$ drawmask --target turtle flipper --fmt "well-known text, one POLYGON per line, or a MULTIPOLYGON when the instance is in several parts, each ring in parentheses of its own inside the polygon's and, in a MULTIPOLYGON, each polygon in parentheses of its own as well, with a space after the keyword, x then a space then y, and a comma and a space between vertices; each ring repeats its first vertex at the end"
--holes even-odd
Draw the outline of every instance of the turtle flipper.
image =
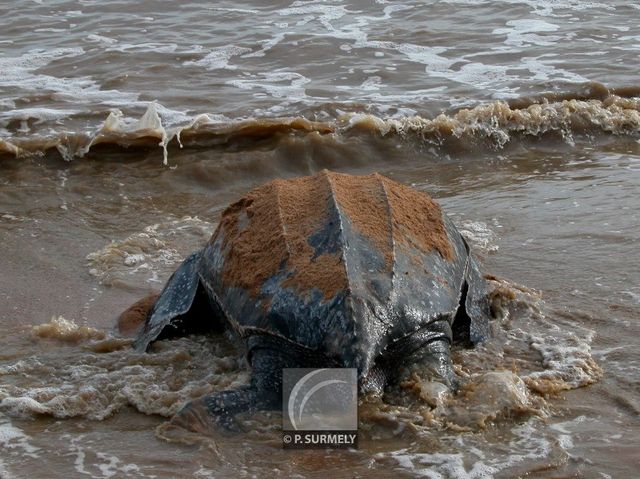
POLYGON ((267 394, 252 385, 232 390, 227 390, 215 393, 187 403, 171 420, 172 424, 197 432, 207 434, 215 430, 222 430, 232 432, 237 432, 241 431, 235 415, 246 412, 253 413, 262 410, 273 410, 278 408, 281 404, 275 394, 267 394))
POLYGON ((453 323, 454 340, 470 346, 487 340, 490 336, 490 308, 488 296, 488 284, 482 275, 466 240, 460 235, 467 252, 467 257, 460 294, 460 302, 453 323))
POLYGON ((413 372, 420 374, 425 372, 435 380, 444 382, 455 391, 458 387, 458 381, 452 365, 451 356, 452 330, 448 318, 442 318, 436 320, 423 329, 417 331, 388 349, 389 357, 394 359, 390 364, 386 364, 386 376, 397 383, 409 378, 413 372), (397 365, 407 365, 399 370, 397 365))
POLYGON ((439 333, 431 331, 424 331, 426 341, 406 359, 407 363, 431 374, 437 380, 441 380, 455 392, 458 388, 458 380, 453 368, 451 357, 451 331, 448 327, 448 323, 441 321, 444 325, 443 329, 448 329, 448 332, 439 333))
POLYGON ((140 351, 146 351, 151 342, 158 339, 215 329, 219 329, 221 323, 219 309, 209 298, 204 288, 200 283, 199 272, 202 250, 187 257, 170 278, 155 303, 144 326, 138 335, 133 346, 140 351))
POLYGON ((186 404, 171 420, 172 424, 191 431, 208 434, 214 430, 239 431, 240 428, 235 415, 246 412, 253 413, 258 411, 275 410, 282 407, 282 367, 300 366, 293 357, 284 352, 266 348, 254 351, 250 356, 253 370, 250 385, 232 390, 226 390, 202 397, 186 404))
POLYGON ((469 340, 475 344, 487 340, 490 336, 490 308, 488 298, 487 282, 482 276, 476 263, 473 257, 469 254, 465 278, 467 289, 464 307, 466 314, 469 319, 469 340))
POLYGON ((457 377, 454 371, 451 358, 451 344, 449 340, 445 339, 440 339, 432 341, 425 345, 421 351, 421 363, 438 376, 454 391, 457 391, 459 386, 457 377))

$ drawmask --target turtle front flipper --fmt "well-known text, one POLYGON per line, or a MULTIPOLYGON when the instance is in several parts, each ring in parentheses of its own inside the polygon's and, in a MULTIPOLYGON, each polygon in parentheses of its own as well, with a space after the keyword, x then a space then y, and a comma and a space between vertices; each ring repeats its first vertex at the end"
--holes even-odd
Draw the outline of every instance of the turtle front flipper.
POLYGON ((253 351, 250 355, 252 373, 250 385, 232 390, 227 390, 204 396, 188 403, 172 418, 171 423, 176 426, 207 435, 216 430, 231 431, 241 431, 235 415, 247 412, 252 413, 259 411, 276 410, 282 408, 282 368, 287 367, 301 366, 296 358, 285 351, 280 351, 268 348, 261 348, 253 351))
POLYGON ((235 415, 246 412, 253 413, 263 410, 274 410, 280 407, 281 399, 272 391, 268 392, 262 391, 252 385, 232 390, 227 390, 208 395, 188 403, 172 418, 171 423, 182 428, 209 435, 212 431, 219 430, 237 432, 241 431, 235 415))
POLYGON ((144 326, 138 335, 133 346, 140 351, 146 351, 151 343, 157 339, 180 336, 196 332, 221 329, 222 322, 221 314, 217 306, 200 283, 199 272, 202 250, 187 257, 170 278, 153 306, 144 326))

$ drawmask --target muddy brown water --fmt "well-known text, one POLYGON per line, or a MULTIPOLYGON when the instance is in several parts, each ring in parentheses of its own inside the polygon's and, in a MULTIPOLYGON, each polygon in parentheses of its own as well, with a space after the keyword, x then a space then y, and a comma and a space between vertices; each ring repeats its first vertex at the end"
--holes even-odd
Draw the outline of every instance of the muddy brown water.
POLYGON ((0 477, 428 477, 432 478, 539 477, 635 478, 640 448, 640 325, 640 261, 636 255, 640 236, 640 112, 637 81, 639 8, 624 2, 537 1, 341 2, 197 2, 160 6, 151 2, 73 1, 35 2, 20 9, 0 4, 0 407, 0 477), (378 172, 431 194, 465 234, 497 292, 493 339, 477 349, 453 351, 456 371, 463 383, 460 395, 439 402, 428 394, 428 384, 418 377, 390 392, 382 401, 364 400, 360 407, 360 448, 356 451, 282 451, 277 413, 244 418, 244 434, 203 439, 170 429, 166 421, 189 399, 248 381, 242 347, 227 337, 192 337, 158 344, 151 354, 139 355, 114 331, 118 314, 137 299, 159 289, 184 256, 207 242, 224 208, 253 187, 274 178, 292 178, 325 169, 358 174, 378 172))

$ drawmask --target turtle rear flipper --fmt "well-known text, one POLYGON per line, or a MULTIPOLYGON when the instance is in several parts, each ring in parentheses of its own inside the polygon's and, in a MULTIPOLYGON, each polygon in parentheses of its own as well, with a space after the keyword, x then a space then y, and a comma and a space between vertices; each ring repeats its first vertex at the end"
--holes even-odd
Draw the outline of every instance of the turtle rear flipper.
POLYGON ((453 323, 454 340, 474 345, 487 340, 490 336, 490 311, 487 282, 480 273, 478 265, 472 255, 467 241, 462 238, 468 255, 465 267, 464 278, 461 290, 460 304, 453 323))
POLYGON ((199 273, 202 251, 200 251, 188 256, 170 278, 155 303, 145 324, 134 343, 134 347, 140 351, 146 351, 151 343, 156 340, 214 330, 220 330, 222 325, 219 308, 213 304, 200 282, 199 273))

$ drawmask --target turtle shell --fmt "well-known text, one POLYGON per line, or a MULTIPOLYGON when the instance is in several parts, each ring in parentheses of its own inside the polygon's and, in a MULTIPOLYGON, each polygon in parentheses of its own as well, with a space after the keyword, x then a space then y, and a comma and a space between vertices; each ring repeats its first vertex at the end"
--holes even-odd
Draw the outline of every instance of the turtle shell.
POLYGON ((377 174, 358 176, 323 171, 313 176, 274 181, 253 190, 225 210, 217 229, 203 251, 198 268, 200 282, 219 307, 231 326, 243 337, 257 334, 275 336, 334 358, 346 366, 366 369, 392 343, 443 318, 452 321, 459 306, 464 282, 471 268, 477 273, 466 243, 451 221, 428 195, 377 174))

